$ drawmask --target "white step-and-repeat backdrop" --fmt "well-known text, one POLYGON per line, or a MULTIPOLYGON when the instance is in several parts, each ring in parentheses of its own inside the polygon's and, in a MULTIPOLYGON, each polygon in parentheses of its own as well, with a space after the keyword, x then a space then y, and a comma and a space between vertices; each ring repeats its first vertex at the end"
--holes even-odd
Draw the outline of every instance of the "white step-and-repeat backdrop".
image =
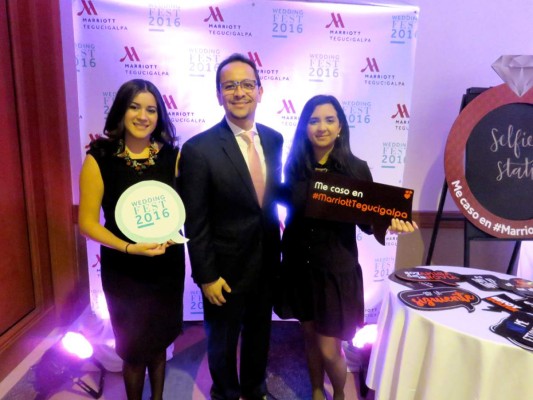
MULTIPOLYGON (((84 157, 88 143, 102 133, 104 122, 117 90, 123 82, 135 78, 149 79, 160 89, 182 142, 221 120, 224 111, 217 103, 215 91, 215 74, 218 63, 233 52, 243 53, 255 61, 260 71, 264 94, 256 116, 257 120, 281 132, 285 138, 285 155, 290 147, 300 111, 307 100, 315 94, 333 94, 340 100, 350 123, 352 152, 369 162, 375 181, 401 187, 409 128, 411 96, 419 10, 416 6, 399 5, 343 4, 305 1, 233 0, 208 1, 200 0, 72 0, 77 73, 81 151, 84 157)), ((389 237, 383 247, 373 237, 358 232, 358 243, 365 282, 366 322, 376 322, 381 299, 383 281, 394 269, 397 244, 394 236, 389 237)), ((98 314, 106 313, 99 275, 99 245, 88 240, 87 248, 91 290, 91 307, 98 314)), ((190 320, 202 319, 201 293, 187 272, 183 318, 190 320)))

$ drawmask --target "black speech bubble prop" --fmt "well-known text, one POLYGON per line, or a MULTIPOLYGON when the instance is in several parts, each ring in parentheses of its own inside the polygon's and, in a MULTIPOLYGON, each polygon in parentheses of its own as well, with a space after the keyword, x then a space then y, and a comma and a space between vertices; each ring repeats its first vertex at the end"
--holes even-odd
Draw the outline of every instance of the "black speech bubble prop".
POLYGON ((512 278, 508 280, 502 279, 499 280, 499 287, 502 289, 507 290, 524 297, 533 298, 533 282, 525 279, 519 278, 512 278))
POLYGON ((528 297, 515 300, 514 301, 518 306, 522 307, 523 311, 533 315, 533 298, 528 297))
POLYGON ((472 285, 478 289, 485 291, 500 291, 501 289, 499 285, 499 280, 496 276, 487 274, 466 275, 462 274, 466 282, 472 285))
POLYGON ((434 282, 428 281, 410 281, 398 278, 394 272, 390 274, 388 278, 392 281, 412 289, 429 289, 440 286, 442 286, 434 282))
POLYGON ((441 271, 424 268, 410 268, 406 269, 395 271, 396 276, 400 279, 408 281, 427 282, 439 282, 448 286, 457 286, 463 279, 462 275, 457 274, 450 272, 441 271))
POLYGON ((490 330, 495 333, 506 338, 512 343, 529 351, 533 351, 533 316, 523 312, 515 312, 498 323, 490 327, 490 330))
POLYGON ((464 307, 471 313, 476 309, 473 307, 481 302, 480 297, 476 294, 460 288, 454 288, 438 287, 440 288, 414 290, 408 291, 403 291, 398 294, 399 299, 405 304, 410 307, 420 310, 428 311, 441 310, 446 310, 455 308, 464 307))
POLYGON ((312 218, 372 225, 374 234, 380 244, 385 245, 385 237, 392 218, 411 221, 413 190, 374 182, 360 181, 343 175, 315 171, 313 175, 309 187, 305 215, 312 218))

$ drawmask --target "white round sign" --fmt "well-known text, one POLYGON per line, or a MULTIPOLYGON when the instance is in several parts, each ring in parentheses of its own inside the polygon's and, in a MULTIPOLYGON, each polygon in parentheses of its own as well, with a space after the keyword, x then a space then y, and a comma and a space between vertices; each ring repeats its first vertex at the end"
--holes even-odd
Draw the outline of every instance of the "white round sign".
POLYGON ((115 209, 115 217, 117 225, 124 235, 135 242, 163 243, 169 240, 179 243, 185 243, 189 240, 182 236, 179 231, 183 227, 185 220, 185 210, 182 200, 172 187, 159 181, 150 180, 137 183, 130 187, 120 196, 115 209))

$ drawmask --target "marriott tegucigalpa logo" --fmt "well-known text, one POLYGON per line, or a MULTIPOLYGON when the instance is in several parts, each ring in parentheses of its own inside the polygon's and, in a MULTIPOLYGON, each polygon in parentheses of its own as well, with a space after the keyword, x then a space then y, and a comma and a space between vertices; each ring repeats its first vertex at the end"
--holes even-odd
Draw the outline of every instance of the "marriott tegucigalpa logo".
POLYGON ((214 7, 210 6, 209 9, 209 16, 207 17, 202 21, 207 22, 212 18, 212 22, 224 22, 224 19, 220 10, 219 7, 214 7))
POLYGON ((124 55, 118 60, 123 64, 126 74, 130 75, 145 76, 169 76, 168 70, 161 69, 159 65, 155 63, 148 62, 139 56, 139 54, 134 46, 124 46, 124 55))
POLYGON ((124 46, 125 51, 125 55, 120 60, 120 62, 124 62, 128 60, 131 62, 140 62, 140 59, 134 47, 130 47, 124 46))
POLYGON ((378 64, 375 58, 371 58, 367 57, 366 59, 366 63, 365 67, 360 70, 360 72, 371 72, 375 73, 376 72, 380 72, 378 64))
POLYGON ((90 0, 81 0, 82 8, 77 14, 79 16, 83 15, 83 13, 85 13, 90 16, 94 15, 98 15, 97 11, 92 1, 90 0))
POLYGON ((324 27, 328 29, 332 27, 332 25, 336 28, 345 28, 345 26, 341 16, 340 13, 331 13, 331 21, 324 27))
POLYGON ((259 53, 250 51, 246 54, 248 54, 248 58, 255 63, 257 67, 261 67, 263 66, 258 54, 259 53))
POLYGON ((372 86, 405 86, 405 82, 397 78, 397 77, 394 73, 390 73, 390 69, 386 64, 384 72, 378 63, 377 58, 366 57, 364 65, 360 71, 364 76, 364 81, 365 85, 372 86))
POLYGON ((397 104, 397 106, 396 113, 391 116, 392 119, 408 119, 410 116, 406 105, 404 104, 397 104))
POLYGON ((346 42, 355 44, 358 43, 367 43, 371 41, 371 37, 364 37, 362 32, 356 29, 352 29, 353 21, 347 20, 347 25, 340 13, 331 12, 330 17, 331 19, 327 21, 324 28, 328 30, 329 39, 334 42, 346 42))
POLYGON ((396 112, 390 116, 392 120, 393 120, 397 131, 403 131, 407 132, 409 129, 409 121, 410 115, 406 105, 397 103, 396 108, 396 112))
POLYGON ((296 112, 291 99, 287 100, 283 99, 282 102, 282 108, 276 113, 279 114, 285 113, 290 114, 296 114, 296 112))
POLYGON ((177 109, 177 105, 172 95, 166 95, 166 94, 162 96, 165 104, 168 110, 175 110, 177 109))
POLYGON ((210 6, 208 9, 209 12, 208 16, 203 19, 203 23, 207 23, 208 31, 210 35, 219 36, 243 36, 252 37, 252 31, 243 31, 241 24, 237 23, 233 23, 230 21, 226 21, 219 7, 215 6, 210 6))

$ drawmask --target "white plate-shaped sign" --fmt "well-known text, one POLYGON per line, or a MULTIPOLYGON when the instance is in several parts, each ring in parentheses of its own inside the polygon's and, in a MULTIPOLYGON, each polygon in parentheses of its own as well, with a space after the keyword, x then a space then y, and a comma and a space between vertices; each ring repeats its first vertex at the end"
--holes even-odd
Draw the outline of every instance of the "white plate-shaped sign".
POLYGON ((150 180, 137 183, 130 187, 120 196, 115 209, 115 218, 118 226, 122 233, 134 242, 163 243, 170 240, 180 244, 189 241, 178 232, 183 227, 185 220, 185 210, 182 200, 172 187, 159 181, 150 180))

